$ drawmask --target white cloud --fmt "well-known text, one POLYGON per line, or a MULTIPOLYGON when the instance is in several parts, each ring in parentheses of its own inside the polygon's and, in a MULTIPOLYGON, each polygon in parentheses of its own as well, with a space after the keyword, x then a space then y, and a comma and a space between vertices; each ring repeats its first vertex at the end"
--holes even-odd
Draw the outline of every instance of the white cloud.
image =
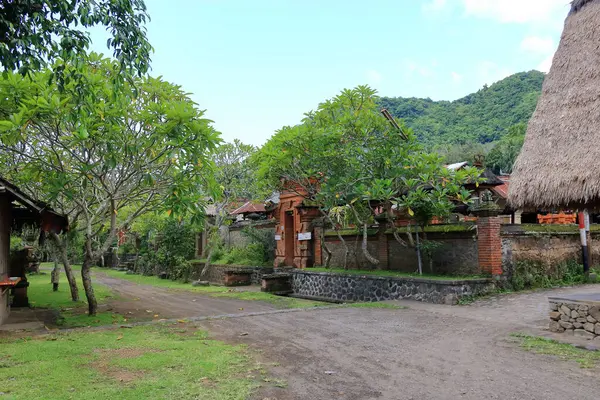
POLYGON ((560 12, 563 19, 568 9, 569 2, 565 0, 462 0, 464 9, 466 14, 479 17, 494 19, 504 23, 519 23, 542 22, 547 22, 551 20, 560 12))
POLYGON ((451 73, 451 77, 453 82, 458 83, 462 82, 463 78, 464 77, 460 74, 456 72, 452 71, 451 73))
POLYGON ((491 84, 509 76, 513 73, 507 68, 500 66, 493 62, 489 61, 483 61, 478 63, 476 67, 476 72, 478 80, 483 84, 491 85, 491 84))
POLYGON ((560 27, 568 11, 570 1, 566 0, 428 0, 422 7, 423 11, 430 13, 440 12, 452 6, 462 9, 467 16, 491 19, 499 21, 503 23, 530 23, 534 22, 548 24, 555 26, 560 27))
POLYGON ((382 81, 383 77, 382 76, 378 71, 374 70, 370 70, 366 72, 367 79, 370 85, 376 85, 378 84, 382 81))
POLYGON ((410 74, 408 75, 416 74, 421 76, 427 78, 434 76, 435 74, 434 68, 436 68, 438 64, 435 60, 430 63, 430 65, 418 63, 413 60, 406 60, 404 66, 410 74))
POLYGON ((553 54, 544 59, 538 66, 537 69, 540 71, 548 73, 549 71, 552 64, 553 58, 553 54))
POLYGON ((549 38, 544 38, 536 36, 528 36, 523 39, 520 46, 521 50, 531 53, 538 54, 547 55, 554 52, 555 48, 553 39, 549 38))
POLYGON ((422 5, 423 11, 428 12, 435 12, 440 11, 445 8, 447 4, 447 0, 431 0, 422 5))

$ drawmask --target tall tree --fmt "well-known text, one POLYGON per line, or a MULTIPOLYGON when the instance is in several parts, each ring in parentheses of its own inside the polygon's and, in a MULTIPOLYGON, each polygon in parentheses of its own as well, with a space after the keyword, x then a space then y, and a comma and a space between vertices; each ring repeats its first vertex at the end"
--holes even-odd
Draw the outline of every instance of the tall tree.
POLYGON ((524 122, 513 126, 509 128, 507 134, 497 142, 489 153, 486 160, 487 165, 496 173, 511 173, 513 165, 522 148, 524 142, 527 126, 524 122))
MULTIPOLYGON (((146 37, 145 23, 149 19, 144 1, 139 0, 0 0, 0 62, 4 70, 24 73, 41 69, 59 58, 70 61, 80 59, 85 55, 91 41, 86 28, 98 25, 105 26, 112 36, 107 43, 108 47, 113 49, 113 53, 118 62, 117 67, 131 72, 135 71, 140 75, 148 71, 152 48, 146 37)), ((62 70, 65 65, 58 65, 57 73, 62 70)))
POLYGON ((118 230, 126 230, 137 217, 150 210, 163 209, 174 215, 191 214, 202 217, 202 187, 212 187, 212 165, 208 155, 220 141, 219 136, 181 87, 150 77, 137 78, 132 84, 126 82, 121 91, 115 92, 111 82, 113 74, 118 73, 113 62, 92 54, 85 62, 73 65, 89 84, 83 96, 73 81, 60 91, 56 84, 49 83, 50 70, 34 74, 31 79, 9 73, 0 83, 0 107, 18 104, 17 110, 0 122, 0 150, 20 154, 23 158, 22 171, 32 176, 42 177, 52 198, 63 196, 77 206, 85 239, 82 278, 91 316, 97 309, 89 268, 114 244, 118 230), (117 219, 121 209, 128 209, 127 218, 117 219))
POLYGON ((244 144, 236 138, 233 143, 224 143, 217 148, 212 156, 215 167, 215 181, 219 190, 211 201, 215 211, 215 219, 214 224, 207 224, 208 240, 208 252, 204 267, 201 273, 202 276, 208 271, 214 250, 219 240, 219 231, 226 221, 232 204, 240 199, 249 200, 255 199, 257 195, 255 169, 251 161, 251 157, 257 151, 254 146, 244 144))

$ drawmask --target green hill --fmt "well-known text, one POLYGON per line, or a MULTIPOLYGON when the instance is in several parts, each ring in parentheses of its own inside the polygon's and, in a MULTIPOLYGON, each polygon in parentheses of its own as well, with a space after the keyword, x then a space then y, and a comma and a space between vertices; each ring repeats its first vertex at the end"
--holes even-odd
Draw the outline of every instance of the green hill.
POLYGON ((425 144, 432 147, 439 145, 471 143, 490 143, 503 137, 509 127, 521 123, 527 123, 533 112, 540 94, 545 74, 538 71, 529 71, 515 74, 467 96, 452 102, 418 98, 381 97, 381 105, 389 110, 392 115, 405 121, 425 144))

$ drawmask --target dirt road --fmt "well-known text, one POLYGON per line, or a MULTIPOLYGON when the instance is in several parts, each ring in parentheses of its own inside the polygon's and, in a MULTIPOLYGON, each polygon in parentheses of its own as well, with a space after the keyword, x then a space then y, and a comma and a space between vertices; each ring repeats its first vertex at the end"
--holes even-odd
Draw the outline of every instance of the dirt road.
MULTIPOLYGON (((470 399, 562 400, 566 398, 600 399, 600 371, 596 369, 582 369, 575 363, 560 361, 552 357, 525 352, 509 334, 524 331, 539 334, 546 323, 548 291, 528 294, 501 296, 466 306, 446 306, 412 302, 398 302, 410 308, 397 310, 391 309, 345 308, 300 311, 205 321, 200 324, 218 338, 234 343, 245 343, 261 352, 264 361, 278 364, 271 371, 276 377, 287 380, 286 388, 269 387, 257 395, 257 399, 283 400, 341 399, 356 400, 379 399, 470 399)), ((189 317, 211 312, 223 313, 268 310, 270 306, 259 303, 213 298, 140 286, 117 279, 103 277, 103 282, 120 293, 135 294, 143 306, 158 310, 171 317, 189 317)), ((600 291, 600 285, 558 290, 551 293, 600 291)))
MULTIPOLYGON (((462 307, 454 307, 413 302, 398 302, 410 308, 399 310, 377 309, 332 309, 204 322, 203 326, 223 339, 235 342, 244 342, 263 351, 266 358, 281 363, 273 372, 288 381, 287 389, 272 389, 256 398, 280 399, 342 399, 355 400, 378 399, 470 399, 475 400, 490 399, 548 400, 569 398, 600 399, 600 369, 584 370, 576 364, 524 351, 509 334, 516 332, 529 332, 539 335, 546 322, 548 292, 503 296, 462 307), (248 332, 248 336, 238 337, 241 331, 248 332)), ((600 291, 597 284, 582 291, 600 291)), ((553 293, 572 291, 562 290, 553 293)))
POLYGON ((109 305, 116 311, 124 315, 131 314, 135 317, 140 317, 157 315, 161 318, 177 318, 210 316, 274 310, 275 307, 267 303, 254 301, 250 302, 235 299, 215 297, 189 292, 178 291, 147 285, 141 285, 122 279, 110 277, 98 272, 95 276, 95 281, 110 287, 118 296, 117 300, 111 301, 109 305))

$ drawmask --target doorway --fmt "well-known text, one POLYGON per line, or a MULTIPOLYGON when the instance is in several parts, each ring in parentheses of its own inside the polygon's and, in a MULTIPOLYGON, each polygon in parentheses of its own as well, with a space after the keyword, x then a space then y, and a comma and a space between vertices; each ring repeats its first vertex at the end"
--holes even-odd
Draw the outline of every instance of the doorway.
POLYGON ((285 252, 285 265, 289 266, 293 266, 295 245, 294 224, 294 220, 293 211, 288 211, 285 213, 284 228, 285 252))

